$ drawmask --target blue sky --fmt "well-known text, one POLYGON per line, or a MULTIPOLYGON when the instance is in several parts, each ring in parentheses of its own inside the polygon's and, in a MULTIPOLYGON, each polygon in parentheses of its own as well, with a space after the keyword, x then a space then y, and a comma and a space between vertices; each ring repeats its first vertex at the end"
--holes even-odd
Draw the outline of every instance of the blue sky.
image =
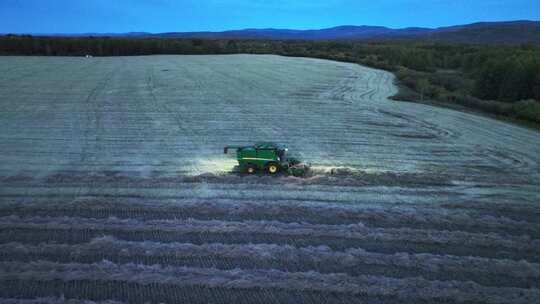
POLYGON ((523 19, 540 20, 540 0, 394 0, 241 0, 237 1, 217 0, 188 1, 184 0, 0 0, 0 33, 103 33, 141 31, 153 32, 210 30, 214 31, 249 28, 270 28, 315 29, 343 25, 379 25, 397 28, 412 26, 435 27, 469 23, 480 21, 498 21, 523 19))

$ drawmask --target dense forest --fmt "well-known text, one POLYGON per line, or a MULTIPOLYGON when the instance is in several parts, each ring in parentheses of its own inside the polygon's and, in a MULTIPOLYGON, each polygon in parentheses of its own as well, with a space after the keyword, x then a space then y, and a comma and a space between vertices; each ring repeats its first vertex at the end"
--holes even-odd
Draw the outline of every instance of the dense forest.
POLYGON ((498 115, 540 124, 540 59, 540 44, 522 45, 479 45, 394 41, 376 42, 338 41, 250 40, 170 39, 157 38, 63 37, 42 37, 8 35, 0 37, 0 55, 95 56, 145 55, 156 54, 232 54, 237 53, 272 54, 321 58, 362 64, 395 72, 402 89, 395 99, 443 103, 450 106, 459 105, 498 115))

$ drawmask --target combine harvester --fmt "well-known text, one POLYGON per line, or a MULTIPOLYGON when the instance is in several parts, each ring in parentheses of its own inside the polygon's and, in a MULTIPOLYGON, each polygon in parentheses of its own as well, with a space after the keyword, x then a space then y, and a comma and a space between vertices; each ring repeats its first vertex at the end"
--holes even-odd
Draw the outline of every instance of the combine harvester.
POLYGON ((239 165, 240 172, 251 174, 258 172, 265 172, 269 174, 276 174, 280 172, 284 172, 296 176, 305 176, 309 171, 309 165, 302 163, 299 159, 288 156, 288 150, 285 146, 273 143, 257 143, 251 146, 226 146, 223 153, 227 154, 230 149, 236 149, 236 155, 239 165))

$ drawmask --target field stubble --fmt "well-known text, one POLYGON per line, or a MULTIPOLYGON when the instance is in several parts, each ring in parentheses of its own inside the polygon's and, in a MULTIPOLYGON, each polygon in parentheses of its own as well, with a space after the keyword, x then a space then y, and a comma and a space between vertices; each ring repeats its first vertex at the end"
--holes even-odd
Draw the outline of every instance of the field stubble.
POLYGON ((147 302, 212 303, 532 303, 540 301, 540 133, 475 115, 428 106, 387 100, 396 90, 392 74, 356 65, 311 59, 270 56, 235 55, 227 56, 166 56, 95 58, 0 57, 0 123, 0 303, 143 303, 147 302), (236 161, 221 154, 223 145, 250 143, 263 140, 283 142, 316 168, 308 178, 236 175, 229 172, 236 161))

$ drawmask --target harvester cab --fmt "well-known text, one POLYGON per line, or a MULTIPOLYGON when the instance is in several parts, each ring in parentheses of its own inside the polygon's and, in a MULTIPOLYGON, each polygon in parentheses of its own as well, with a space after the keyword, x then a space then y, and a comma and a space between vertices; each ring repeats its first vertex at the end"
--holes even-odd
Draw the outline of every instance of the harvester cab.
POLYGON ((227 154, 229 150, 236 149, 236 158, 237 158, 241 172, 252 174, 258 172, 265 172, 269 174, 275 174, 279 172, 285 172, 297 176, 302 176, 307 172, 308 166, 302 163, 297 159, 288 155, 288 148, 280 144, 264 142, 266 143, 257 143, 251 146, 226 146, 223 153, 227 154))

